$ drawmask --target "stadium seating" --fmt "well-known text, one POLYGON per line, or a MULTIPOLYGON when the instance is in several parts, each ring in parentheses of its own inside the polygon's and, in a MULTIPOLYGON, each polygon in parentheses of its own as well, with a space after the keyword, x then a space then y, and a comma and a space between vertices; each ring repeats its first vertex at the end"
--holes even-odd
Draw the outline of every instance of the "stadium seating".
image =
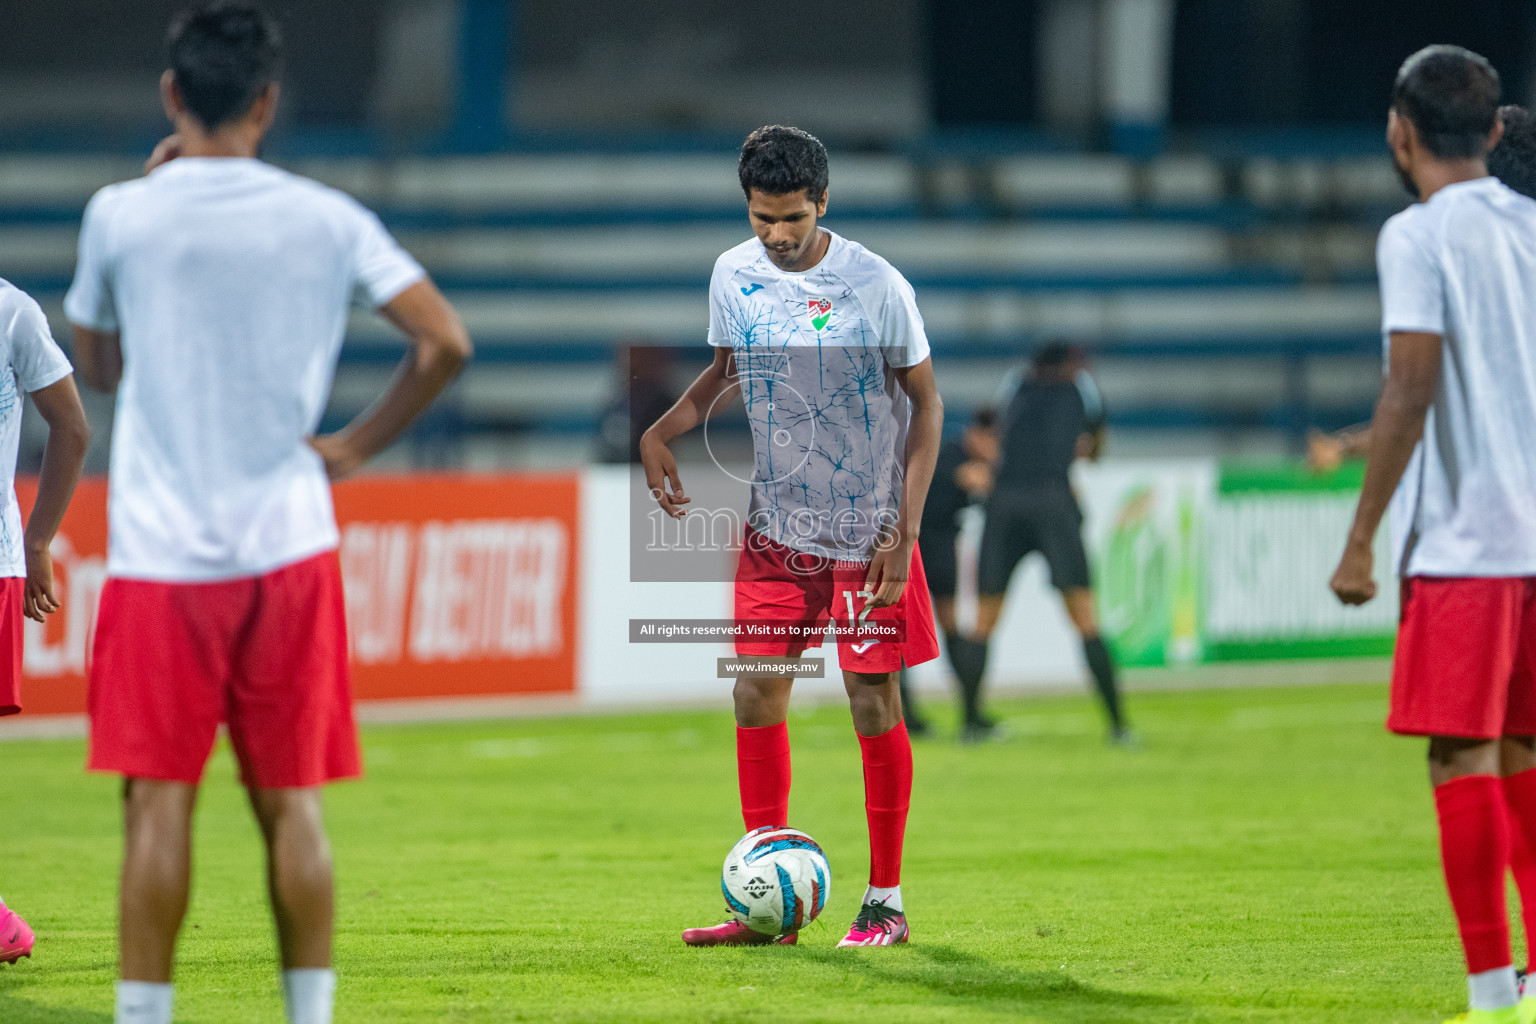
MULTIPOLYGON (((1094 347, 1115 424, 1129 439, 1144 431, 1221 429, 1230 443, 1246 429, 1259 448, 1293 442, 1307 424, 1336 425, 1366 416, 1375 386, 1377 300, 1372 275, 1374 229, 1402 200, 1383 159, 1172 156, 1145 163, 1096 154, 913 154, 909 156, 834 155, 829 226, 887 256, 913 281, 941 364, 940 378, 952 414, 991 400, 1001 373, 1041 337, 1068 337, 1094 347)), ((705 325, 705 286, 715 255, 747 235, 729 154, 552 154, 508 156, 295 161, 292 168, 346 189, 377 210, 448 291, 478 340, 479 358, 432 430, 479 437, 513 464, 527 461, 533 446, 555 444, 562 458, 581 454, 613 386, 612 350, 623 342, 697 346, 705 325)), ((0 159, 0 273, 38 295, 55 318, 71 272, 79 211, 96 186, 137 173, 136 161, 117 157, 29 156, 0 159)), ((401 350, 386 324, 361 312, 355 317, 332 403, 332 418, 347 416, 366 401, 401 350)))

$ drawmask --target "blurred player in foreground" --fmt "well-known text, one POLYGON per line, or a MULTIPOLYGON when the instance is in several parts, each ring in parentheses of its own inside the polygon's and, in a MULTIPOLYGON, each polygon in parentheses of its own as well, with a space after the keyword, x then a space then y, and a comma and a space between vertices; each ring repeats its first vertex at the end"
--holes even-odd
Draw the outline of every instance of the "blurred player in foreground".
MULTIPOLYGON (((0 280, 0 475, 4 489, 0 496, 0 717, 21 712, 20 684, 23 668, 23 615, 40 623, 60 606, 55 594, 50 547, 79 478, 91 434, 68 361, 55 342, 43 312, 34 300, 6 281, 0 280), (23 405, 22 391, 30 394, 49 431, 38 482, 37 497, 24 529, 14 487, 23 405)), ((32 953, 36 936, 26 922, 0 899, 0 962, 13 964, 32 953)))
MULTIPOLYGON (((1536 117, 1523 107, 1516 105, 1507 105, 1499 108, 1498 115, 1503 131, 1498 143, 1488 155, 1487 170, 1510 188, 1536 200, 1536 117)), ((1330 472, 1336 469, 1347 459, 1363 458, 1368 454, 1370 443, 1369 424, 1360 424, 1332 433, 1313 431, 1308 440, 1308 464, 1315 472, 1330 472)))
MULTIPOLYGON (((1505 105, 1497 112, 1503 128, 1502 136, 1489 154, 1487 164, 1489 172, 1515 191, 1536 200, 1536 118, 1522 106, 1505 105)), ((1523 928, 1527 936, 1527 977, 1536 965, 1536 918, 1536 858, 1511 815, 1510 867, 1520 897, 1523 928)), ((1369 452, 1371 431, 1368 423, 1331 434, 1316 432, 1309 438, 1308 463, 1315 472, 1333 472, 1345 459, 1364 458, 1369 452)))
MULTIPOLYGON (((960 689, 961 741, 974 742, 994 736, 999 725, 982 710, 981 691, 987 652, 986 645, 961 634, 956 621, 956 598, 958 586, 957 543, 961 528, 960 516, 966 508, 985 499, 992 486, 993 467, 999 455, 994 410, 987 408, 979 409, 960 437, 943 443, 939 449, 932 483, 923 509, 924 567, 936 619, 944 633, 946 650, 960 689)), ((913 725, 914 709, 904 687, 902 699, 910 729, 913 725)))
POLYGON ((974 642, 981 646, 974 669, 978 686, 987 656, 986 644, 999 619, 1009 583, 1019 561, 1035 550, 1043 555, 1072 624, 1080 637, 1083 653, 1108 719, 1110 743, 1134 746, 1136 738, 1126 725, 1113 657, 1099 633, 1087 555, 1082 538, 1082 513, 1070 483, 1070 467, 1078 458, 1099 459, 1104 445, 1105 417, 1103 402, 1080 348, 1054 342, 1039 348, 1030 370, 1008 397, 999 431, 999 458, 995 481, 986 505, 986 522, 978 563, 978 609, 974 642))
POLYGON ((1418 203, 1388 221, 1377 244, 1388 367, 1370 433, 1363 491, 1331 589, 1347 604, 1362 604, 1374 597, 1373 538, 1390 503, 1395 565, 1402 578, 1402 609, 1394 662, 1388 728, 1400 734, 1427 736, 1445 877, 1468 964, 1469 1011, 1456 1019, 1471 1024, 1522 1024, 1536 1019, 1536 998, 1521 1000, 1511 956, 1504 883, 1513 828, 1536 844, 1536 456, 1520 439, 1536 436, 1536 301, 1528 285, 1536 275, 1536 203, 1487 175, 1487 156, 1504 129, 1497 115, 1499 77, 1486 60, 1460 48, 1436 45, 1407 59, 1395 83, 1387 135, 1397 170, 1418 203))
POLYGON ((225 721, 265 844, 288 1018, 295 1024, 328 1024, 332 1013, 333 872, 321 812, 320 784, 361 773, 351 703, 336 525, 328 482, 351 473, 395 439, 455 375, 471 352, 456 313, 374 216, 349 197, 255 159, 278 102, 279 30, 265 14, 243 5, 210 5, 183 16, 173 25, 162 96, 176 133, 158 147, 145 177, 101 190, 86 208, 75 280, 66 298, 81 374, 93 387, 118 391, 110 474, 108 578, 103 589, 90 676, 90 768, 125 776, 126 845, 121 884, 117 1024, 170 1024, 174 948, 189 894, 191 825, 198 786, 219 725, 225 721), (381 400, 340 433, 316 438, 356 288, 407 336, 411 349, 381 400))
MULTIPOLYGON (((715 361, 642 439, 642 459, 649 488, 667 514, 682 518, 687 500, 668 444, 742 396, 753 431, 755 458, 751 505, 735 586, 735 619, 741 622, 792 622, 815 628, 815 636, 762 642, 737 639, 738 657, 797 657, 819 641, 828 621, 893 623, 905 629, 903 639, 862 642, 840 638, 838 654, 863 759, 871 856, 869 884, 856 920, 839 946, 890 945, 909 938, 900 889, 901 854, 912 782, 912 757, 897 684, 899 669, 937 657, 937 641, 916 538, 940 440, 943 416, 924 329, 911 287, 887 261, 817 225, 827 206, 828 164, 822 143, 799 129, 771 126, 752 132, 741 151, 739 176, 756 236, 720 256, 711 279, 709 343, 715 347, 715 361)), ((746 828, 789 825, 790 753, 786 721, 792 678, 743 675, 734 685, 740 794, 746 828)), ((690 945, 750 944, 775 941, 733 921, 683 933, 690 945)))

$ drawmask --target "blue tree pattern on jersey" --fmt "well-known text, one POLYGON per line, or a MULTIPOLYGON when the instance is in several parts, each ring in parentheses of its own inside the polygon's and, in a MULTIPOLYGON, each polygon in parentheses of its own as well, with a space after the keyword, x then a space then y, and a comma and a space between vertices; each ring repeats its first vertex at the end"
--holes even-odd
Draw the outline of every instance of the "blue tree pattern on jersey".
POLYGON ((884 351, 853 290, 834 274, 823 272, 803 282, 807 292, 777 282, 763 288, 734 286, 726 290, 722 311, 735 360, 742 398, 754 439, 753 523, 769 522, 768 535, 793 547, 836 558, 866 558, 876 524, 899 504, 903 453, 896 450, 907 401, 894 387, 884 351), (820 297, 831 300, 834 310, 820 331, 814 328, 807 303, 820 297), (816 525, 814 537, 795 527, 795 516, 816 525))
MULTIPOLYGON (((13 417, 21 417, 21 400, 14 371, 7 365, 0 373, 0 422, 4 422, 13 417)), ((5 557, 13 563, 23 557, 20 547, 20 538, 14 533, 8 516, 0 515, 0 547, 5 553, 5 557)))

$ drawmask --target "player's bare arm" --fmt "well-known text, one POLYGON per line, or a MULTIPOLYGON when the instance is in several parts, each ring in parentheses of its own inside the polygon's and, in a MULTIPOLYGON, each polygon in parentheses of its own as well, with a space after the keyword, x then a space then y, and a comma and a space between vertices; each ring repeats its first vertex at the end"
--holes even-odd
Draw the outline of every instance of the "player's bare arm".
POLYGON ((472 343, 459 316, 432 282, 422 279, 379 309, 383 316, 405 334, 411 346, 383 396, 341 431, 311 439, 311 445, 322 455, 331 480, 343 479, 390 445, 459 373, 473 353, 472 343))
POLYGON ((1440 377, 1442 338, 1439 334, 1393 331, 1390 338, 1390 356, 1387 376, 1369 429, 1371 440, 1360 500, 1341 561, 1331 580, 1331 589, 1345 604, 1364 604, 1375 596, 1376 588, 1373 577, 1373 540, 1393 493, 1422 435, 1426 416, 1435 395, 1440 377))
POLYGON ((912 417, 905 448, 902 503, 890 535, 875 545, 865 586, 874 596, 868 604, 872 607, 884 607, 896 604, 906 586, 913 549, 918 539, 922 512, 937 460, 942 435, 943 407, 929 358, 912 367, 897 369, 894 376, 912 404, 912 417))
POLYGON ((728 348, 716 348, 712 364, 693 381, 680 399, 641 436, 640 454, 648 488, 663 510, 674 518, 681 518, 688 512, 683 506, 691 501, 685 494, 678 473, 676 461, 668 446, 670 442, 727 408, 739 393, 739 380, 735 371, 734 356, 728 348))
POLYGON ((77 374, 93 389, 109 393, 115 391, 123 373, 123 358, 119 334, 114 331, 101 331, 72 324, 74 362, 77 374))
POLYGON ((30 394, 49 429, 40 472, 36 499, 25 528, 24 545, 27 574, 22 610, 26 616, 40 622, 60 607, 54 587, 50 545, 58 530, 81 473, 91 433, 72 375, 30 394))

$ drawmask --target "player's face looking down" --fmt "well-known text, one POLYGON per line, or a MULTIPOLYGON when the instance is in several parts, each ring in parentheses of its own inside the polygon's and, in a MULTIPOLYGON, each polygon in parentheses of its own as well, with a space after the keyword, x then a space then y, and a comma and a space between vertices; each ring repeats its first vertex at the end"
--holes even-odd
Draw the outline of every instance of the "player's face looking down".
POLYGON ((753 189, 748 195, 748 212, 754 231, 776 266, 785 271, 800 272, 815 266, 825 254, 829 238, 818 229, 818 219, 825 214, 827 202, 826 191, 814 202, 805 190, 779 195, 772 195, 753 189))

